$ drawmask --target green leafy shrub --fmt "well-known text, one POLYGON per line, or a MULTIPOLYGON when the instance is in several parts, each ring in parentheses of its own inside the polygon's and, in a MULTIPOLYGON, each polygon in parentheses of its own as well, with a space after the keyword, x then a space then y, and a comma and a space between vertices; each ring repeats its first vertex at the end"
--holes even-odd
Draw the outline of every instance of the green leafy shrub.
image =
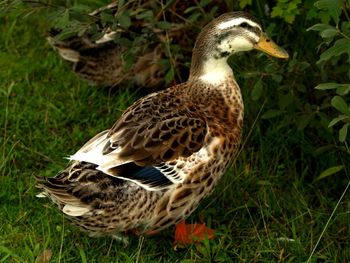
MULTIPOLYGON (((350 20, 344 21, 340 21, 341 11, 341 6, 340 1, 331 1, 333 5, 321 5, 316 1, 316 6, 327 9, 331 15, 335 24, 335 26, 328 24, 316 24, 307 30, 316 30, 323 39, 322 45, 328 46, 328 48, 322 52, 318 61, 317 64, 331 63, 339 59, 340 56, 344 54, 348 56, 348 61, 344 63, 350 66, 350 20)), ((340 114, 329 123, 329 128, 342 121, 343 125, 339 130, 339 141, 345 143, 346 143, 347 132, 350 121, 350 111, 349 102, 346 101, 346 96, 350 91, 350 84, 328 83, 322 83, 317 86, 316 89, 321 90, 335 90, 337 95, 331 99, 331 104, 340 114)), ((349 66, 348 75, 350 77, 350 68, 349 66)))
MULTIPOLYGON (((348 69, 346 76, 350 77, 350 18, 346 12, 349 7, 349 3, 347 4, 343 3, 339 0, 335 1, 325 0, 315 2, 316 7, 325 11, 329 14, 332 19, 329 23, 322 23, 316 24, 307 29, 309 30, 317 31, 323 40, 319 47, 320 49, 325 46, 327 49, 323 50, 318 61, 316 63, 323 68, 330 64, 337 67, 347 67, 348 69), (345 19, 342 18, 342 9, 344 12, 345 19), (347 54, 348 60, 344 59, 347 54)), ((350 102, 348 94, 350 93, 350 83, 343 84, 332 82, 328 82, 326 83, 322 83, 316 86, 315 89, 329 92, 330 104, 328 100, 323 104, 323 109, 328 109, 332 107, 336 110, 335 117, 329 122, 328 127, 333 128, 335 127, 338 131, 338 138, 339 142, 344 144, 347 153, 350 153, 348 142, 349 140, 348 131, 350 123, 350 102)), ((344 167, 342 164, 337 166, 331 167, 321 173, 318 179, 326 177, 342 170, 344 167)))

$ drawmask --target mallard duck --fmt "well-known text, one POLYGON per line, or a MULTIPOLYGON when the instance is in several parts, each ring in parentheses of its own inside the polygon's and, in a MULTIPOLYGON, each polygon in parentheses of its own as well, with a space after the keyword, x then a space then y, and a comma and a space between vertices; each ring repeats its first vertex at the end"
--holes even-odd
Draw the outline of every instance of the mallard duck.
POLYGON ((101 42, 93 42, 87 37, 72 37, 62 41, 56 40, 52 30, 50 35, 46 38, 50 44, 64 60, 71 64, 72 69, 81 79, 85 80, 91 85, 95 86, 114 87, 125 81, 132 80, 137 86, 155 89, 164 82, 164 77, 165 73, 160 66, 160 62, 163 54, 161 51, 160 44, 153 48, 138 52, 136 62, 129 68, 125 66, 125 62, 122 56, 127 50, 114 42, 113 39, 106 40, 101 40, 101 42))
POLYGON ((47 34, 47 38, 48 42, 61 57, 71 65, 73 71, 81 78, 87 81, 92 85, 113 87, 127 81, 132 81, 138 86, 152 89, 156 89, 160 86, 165 84, 165 75, 167 70, 161 65, 161 61, 166 59, 165 42, 176 38, 178 43, 182 43, 183 34, 180 33, 188 26, 178 23, 172 24, 170 29, 166 30, 162 30, 149 23, 142 20, 135 20, 132 26, 127 29, 120 27, 113 30, 102 25, 100 13, 107 10, 117 16, 119 3, 115 2, 98 9, 88 14, 89 17, 93 17, 95 20, 93 28, 98 28, 104 34, 99 38, 94 40, 94 36, 89 27, 83 35, 73 35, 63 40, 59 40, 58 36, 62 33, 61 30, 51 29, 47 34), (131 44, 135 38, 140 38, 140 36, 144 37, 142 45, 138 44, 136 47, 123 45, 116 41, 119 39, 123 39, 131 44), (126 56, 133 57, 133 62, 126 62, 126 56))
POLYGON ((224 14, 213 20, 202 29, 194 46, 189 79, 185 82, 161 91, 150 94, 138 100, 127 109, 111 128, 96 135, 71 157, 67 168, 52 178, 39 176, 37 186, 43 190, 39 196, 50 198, 71 221, 83 229, 95 235, 111 235, 116 236, 128 231, 143 233, 161 230, 186 218, 193 212, 201 201, 210 194, 231 163, 240 144, 243 121, 243 103, 240 89, 227 62, 229 56, 238 52, 256 49, 278 58, 288 58, 288 53, 267 37, 257 19, 245 12, 231 12, 224 14))

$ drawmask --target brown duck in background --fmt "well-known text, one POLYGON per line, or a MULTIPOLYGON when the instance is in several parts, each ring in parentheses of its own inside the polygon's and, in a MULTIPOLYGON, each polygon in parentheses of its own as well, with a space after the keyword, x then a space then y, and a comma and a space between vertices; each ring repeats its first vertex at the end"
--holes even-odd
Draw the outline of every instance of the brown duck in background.
POLYGON ((162 57, 161 47, 159 43, 153 50, 147 50, 147 52, 141 52, 136 58, 136 62, 129 68, 125 67, 122 55, 126 50, 115 43, 111 40, 101 43, 93 42, 84 37, 67 39, 63 41, 58 41, 53 36, 46 37, 49 42, 63 59, 71 63, 73 71, 81 78, 87 81, 92 85, 105 86, 112 87, 117 85, 124 81, 131 80, 135 81, 135 84, 143 87, 156 88, 164 82, 164 71, 159 63, 162 57))
POLYGON ((38 176, 38 187, 43 191, 38 197, 49 197, 72 222, 94 235, 107 235, 118 236, 127 231, 142 233, 160 230, 177 223, 189 216, 204 198, 209 195, 232 162, 239 146, 242 131, 244 110, 241 91, 227 62, 228 57, 238 52, 257 49, 279 58, 288 58, 288 54, 267 37, 257 19, 244 12, 230 12, 222 15, 204 27, 198 37, 194 47, 189 79, 185 82, 167 89, 152 93, 138 100, 126 110, 113 127, 100 133, 90 140, 70 158, 71 162, 66 169, 54 177, 50 178, 38 176))
MULTIPOLYGON (((91 34, 87 33, 82 36, 78 36, 74 35, 63 40, 58 40, 59 30, 52 29, 48 34, 47 39, 50 44, 64 60, 70 63, 74 72, 81 78, 88 81, 91 85, 106 86, 116 86, 125 81, 132 81, 138 86, 154 89, 165 85, 165 81, 166 67, 160 62, 166 58, 166 41, 187 44, 183 43, 185 39, 182 33, 188 27, 184 24, 173 24, 169 30, 164 30, 153 28, 152 25, 143 21, 137 21, 127 30, 122 28, 112 31, 108 28, 103 29, 104 36, 96 40, 92 40, 91 34), (116 38, 126 38, 130 39, 131 32, 137 35, 144 34, 144 28, 148 29, 147 43, 143 46, 133 47, 122 46, 115 41, 116 38), (133 48, 134 62, 127 67, 124 55, 133 48)), ((117 3, 113 3, 98 9, 88 15, 99 18, 99 13, 107 9, 116 14, 118 5, 117 3)), ((102 23, 98 20, 96 24, 102 23)))

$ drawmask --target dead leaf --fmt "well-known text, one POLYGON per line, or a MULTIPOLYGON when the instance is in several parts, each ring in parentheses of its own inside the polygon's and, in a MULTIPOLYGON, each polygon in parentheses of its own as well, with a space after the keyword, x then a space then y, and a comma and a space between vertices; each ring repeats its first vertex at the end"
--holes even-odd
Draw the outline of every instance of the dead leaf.
POLYGON ((45 250, 36 258, 35 262, 38 263, 49 263, 52 256, 52 252, 51 249, 47 249, 45 250))
POLYGON ((198 243, 208 238, 209 239, 213 239, 214 237, 214 230, 209 228, 204 225, 206 224, 186 224, 185 221, 181 221, 180 223, 176 225, 175 234, 175 239, 174 243, 175 247, 181 247, 189 244, 198 243))

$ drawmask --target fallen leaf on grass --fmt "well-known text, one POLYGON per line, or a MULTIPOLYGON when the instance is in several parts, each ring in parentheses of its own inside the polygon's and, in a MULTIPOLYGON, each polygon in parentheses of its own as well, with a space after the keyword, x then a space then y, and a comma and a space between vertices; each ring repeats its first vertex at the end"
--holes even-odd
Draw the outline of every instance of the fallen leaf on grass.
POLYGON ((214 237, 214 230, 205 226, 205 224, 186 224, 185 221, 181 221, 180 223, 176 225, 174 247, 182 247, 189 244, 198 243, 206 239, 213 239, 214 237))
POLYGON ((35 262, 38 263, 49 263, 52 256, 52 252, 51 249, 47 249, 45 250, 36 258, 35 262))

